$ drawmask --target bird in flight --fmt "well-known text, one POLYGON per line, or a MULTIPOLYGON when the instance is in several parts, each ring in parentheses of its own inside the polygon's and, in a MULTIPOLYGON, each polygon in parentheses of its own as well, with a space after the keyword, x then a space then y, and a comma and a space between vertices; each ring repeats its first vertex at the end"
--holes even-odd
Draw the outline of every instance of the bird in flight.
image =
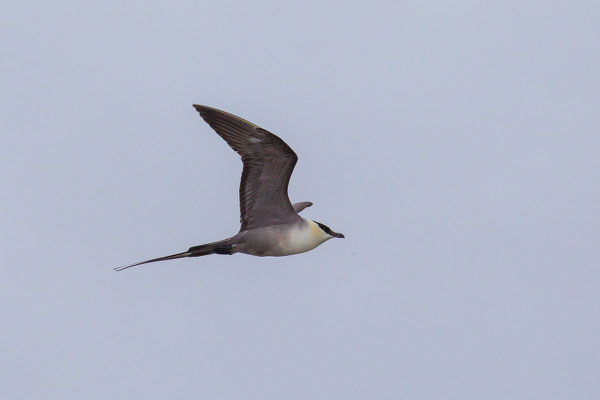
POLYGON ((241 231, 230 238, 202 245, 190 247, 187 251, 163 257, 148 260, 116 268, 119 271, 142 264, 188 257, 195 257, 213 254, 226 254, 243 253, 258 256, 286 256, 310 251, 331 238, 344 238, 343 234, 335 232, 322 223, 300 217, 298 213, 311 206, 312 202, 291 203, 287 193, 289 181, 298 158, 294 151, 279 137, 258 126, 232 114, 210 107, 199 105, 193 105, 201 116, 242 158, 243 168, 239 191, 241 231))

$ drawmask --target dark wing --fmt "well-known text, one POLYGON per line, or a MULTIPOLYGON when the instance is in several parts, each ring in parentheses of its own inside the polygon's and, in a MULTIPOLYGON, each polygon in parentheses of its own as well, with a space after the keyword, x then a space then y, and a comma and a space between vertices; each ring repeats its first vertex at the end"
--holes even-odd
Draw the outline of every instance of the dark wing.
POLYGON ((243 169, 239 193, 240 197, 241 225, 240 231, 291 222, 300 218, 295 211, 288 197, 287 191, 290 178, 297 160, 297 156, 294 152, 285 142, 275 135, 237 116, 209 107, 198 105, 193 105, 202 117, 242 158, 243 169))
POLYGON ((294 211, 297 213, 299 213, 306 208, 311 206, 314 204, 311 202, 301 202, 293 204, 294 211))

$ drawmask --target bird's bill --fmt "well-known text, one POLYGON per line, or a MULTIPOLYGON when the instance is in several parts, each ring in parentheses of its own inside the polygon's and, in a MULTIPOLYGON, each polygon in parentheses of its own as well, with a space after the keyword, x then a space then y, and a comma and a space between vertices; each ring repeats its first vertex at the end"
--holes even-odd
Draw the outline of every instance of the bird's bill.
POLYGON ((333 232, 330 234, 334 237, 339 238, 345 238, 345 237, 342 233, 333 232))

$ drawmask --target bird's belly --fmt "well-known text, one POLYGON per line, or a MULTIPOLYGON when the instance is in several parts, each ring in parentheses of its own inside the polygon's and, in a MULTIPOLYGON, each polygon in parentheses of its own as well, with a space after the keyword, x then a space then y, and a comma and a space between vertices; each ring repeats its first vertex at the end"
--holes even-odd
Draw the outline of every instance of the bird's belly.
POLYGON ((311 250, 323 243, 327 239, 320 235, 316 235, 311 229, 297 229, 295 230, 291 230, 282 241, 280 241, 278 248, 278 255, 289 255, 303 253, 311 250))
POLYGON ((302 253, 312 250, 330 238, 319 230, 308 224, 299 224, 292 228, 280 228, 274 229, 271 227, 264 229, 254 231, 250 237, 246 237, 244 244, 238 247, 238 252, 259 256, 284 256, 302 253))

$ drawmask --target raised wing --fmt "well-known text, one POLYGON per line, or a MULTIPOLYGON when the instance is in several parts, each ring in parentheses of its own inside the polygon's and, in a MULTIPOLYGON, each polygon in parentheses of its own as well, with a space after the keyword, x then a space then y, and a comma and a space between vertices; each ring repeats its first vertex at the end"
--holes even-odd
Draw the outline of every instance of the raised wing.
POLYGON ((289 199, 287 191, 290 178, 297 160, 297 156, 294 152, 285 142, 275 135, 241 118, 223 111, 200 105, 193 105, 202 117, 242 158, 243 168, 239 192, 240 200, 241 226, 240 231, 266 226, 288 223, 300 218, 295 211, 289 199))
POLYGON ((298 213, 299 213, 306 208, 311 206, 314 204, 311 202, 300 202, 298 203, 294 203, 293 206, 295 212, 298 213))

